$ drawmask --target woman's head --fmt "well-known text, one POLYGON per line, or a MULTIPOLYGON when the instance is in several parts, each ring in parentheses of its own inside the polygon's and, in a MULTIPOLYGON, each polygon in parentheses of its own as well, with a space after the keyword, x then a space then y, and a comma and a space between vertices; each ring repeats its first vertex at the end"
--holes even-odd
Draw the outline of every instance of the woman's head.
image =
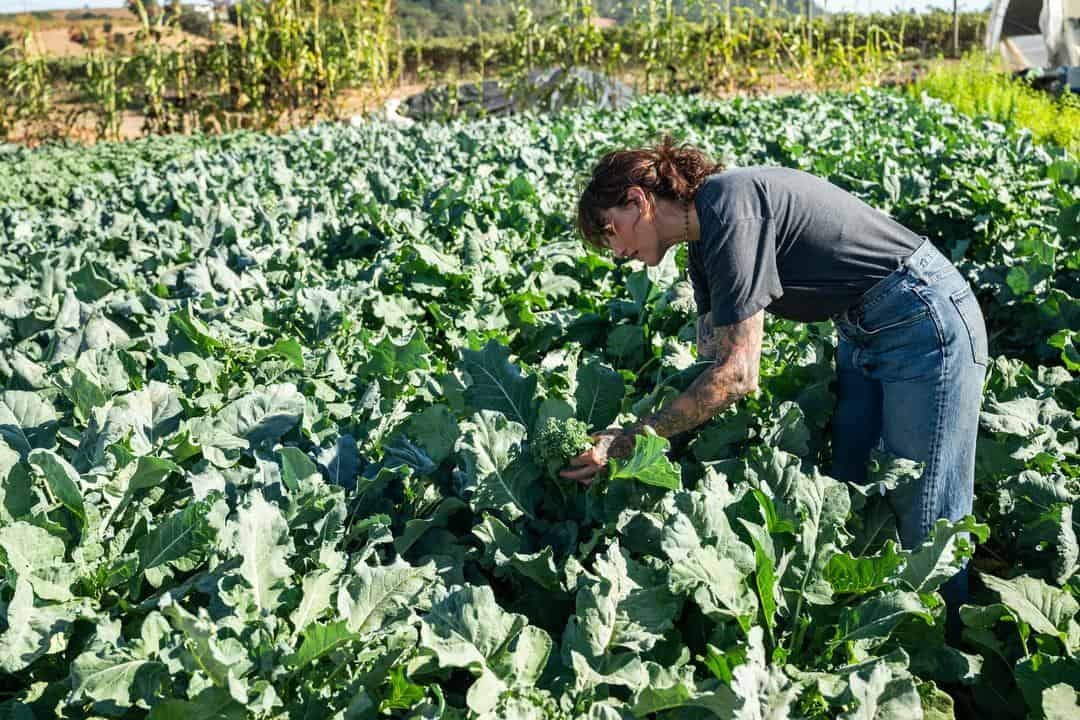
POLYGON ((706 177, 722 170, 722 166, 711 162, 703 152, 690 146, 678 146, 666 135, 659 144, 652 147, 610 152, 595 165, 590 179, 578 200, 577 225, 584 240, 597 247, 610 248, 619 256, 637 258, 649 264, 657 264, 669 248, 684 237, 685 216, 693 202, 697 190, 706 177))

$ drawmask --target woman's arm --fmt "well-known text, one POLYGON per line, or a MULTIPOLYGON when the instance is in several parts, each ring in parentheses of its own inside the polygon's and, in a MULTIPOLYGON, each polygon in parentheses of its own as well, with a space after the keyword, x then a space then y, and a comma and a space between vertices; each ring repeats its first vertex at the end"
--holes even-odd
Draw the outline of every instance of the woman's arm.
POLYGON ((633 452, 634 438, 646 426, 652 427, 659 436, 668 437, 698 427, 741 398, 757 390, 763 327, 764 311, 759 311, 749 318, 731 325, 712 327, 711 314, 698 318, 698 358, 713 360, 713 364, 670 404, 657 412, 644 417, 624 431, 606 431, 598 436, 594 447, 571 460, 572 470, 564 470, 560 475, 571 479, 588 480, 605 466, 609 457, 627 457, 633 452))
POLYGON ((641 419, 633 428, 645 425, 651 426, 659 436, 669 437, 700 426, 738 400, 757 390, 763 327, 763 311, 759 311, 744 321, 713 329, 710 315, 699 319, 698 356, 702 359, 710 359, 714 362, 692 383, 690 387, 666 407, 641 419))

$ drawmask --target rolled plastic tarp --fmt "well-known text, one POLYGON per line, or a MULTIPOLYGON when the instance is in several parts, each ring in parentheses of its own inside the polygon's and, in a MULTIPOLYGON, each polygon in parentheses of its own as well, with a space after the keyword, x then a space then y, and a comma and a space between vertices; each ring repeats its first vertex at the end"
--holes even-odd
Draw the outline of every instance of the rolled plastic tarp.
POLYGON ((1064 0, 1045 0, 1039 18, 1039 28, 1042 34, 1047 50, 1050 68, 1069 64, 1068 49, 1065 41, 1064 10, 1064 0))
POLYGON ((1002 28, 1010 0, 993 0, 989 17, 985 39, 985 50, 987 54, 996 52, 1001 41, 1002 28))

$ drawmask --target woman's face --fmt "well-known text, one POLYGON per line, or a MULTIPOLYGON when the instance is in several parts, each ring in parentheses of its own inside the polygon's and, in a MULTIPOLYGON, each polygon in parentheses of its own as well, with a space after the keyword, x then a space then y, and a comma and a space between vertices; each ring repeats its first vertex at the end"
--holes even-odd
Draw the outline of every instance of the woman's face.
POLYGON ((626 204, 605 210, 602 214, 607 225, 604 237, 607 245, 617 257, 637 260, 654 267, 661 261, 667 248, 662 246, 655 221, 655 216, 647 199, 638 188, 631 188, 626 204))

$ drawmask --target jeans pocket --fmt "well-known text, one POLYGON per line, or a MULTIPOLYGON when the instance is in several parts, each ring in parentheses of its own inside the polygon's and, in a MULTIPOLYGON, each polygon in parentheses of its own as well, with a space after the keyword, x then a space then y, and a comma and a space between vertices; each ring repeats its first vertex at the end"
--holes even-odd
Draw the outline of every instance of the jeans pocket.
POLYGON ((951 294, 950 299, 956 310, 965 328, 969 340, 972 362, 986 369, 988 363, 988 342, 982 312, 969 286, 965 287, 951 294))
POLYGON ((924 307, 920 309, 914 309, 911 313, 899 318, 892 318, 883 322, 859 322, 859 328, 862 333, 868 336, 873 336, 907 327, 913 325, 922 321, 929 316, 929 310, 924 307))
POLYGON ((881 298, 859 316, 855 318, 854 323, 861 334, 870 338, 906 328, 926 320, 930 313, 929 305, 910 280, 897 285, 885 296, 881 298))

